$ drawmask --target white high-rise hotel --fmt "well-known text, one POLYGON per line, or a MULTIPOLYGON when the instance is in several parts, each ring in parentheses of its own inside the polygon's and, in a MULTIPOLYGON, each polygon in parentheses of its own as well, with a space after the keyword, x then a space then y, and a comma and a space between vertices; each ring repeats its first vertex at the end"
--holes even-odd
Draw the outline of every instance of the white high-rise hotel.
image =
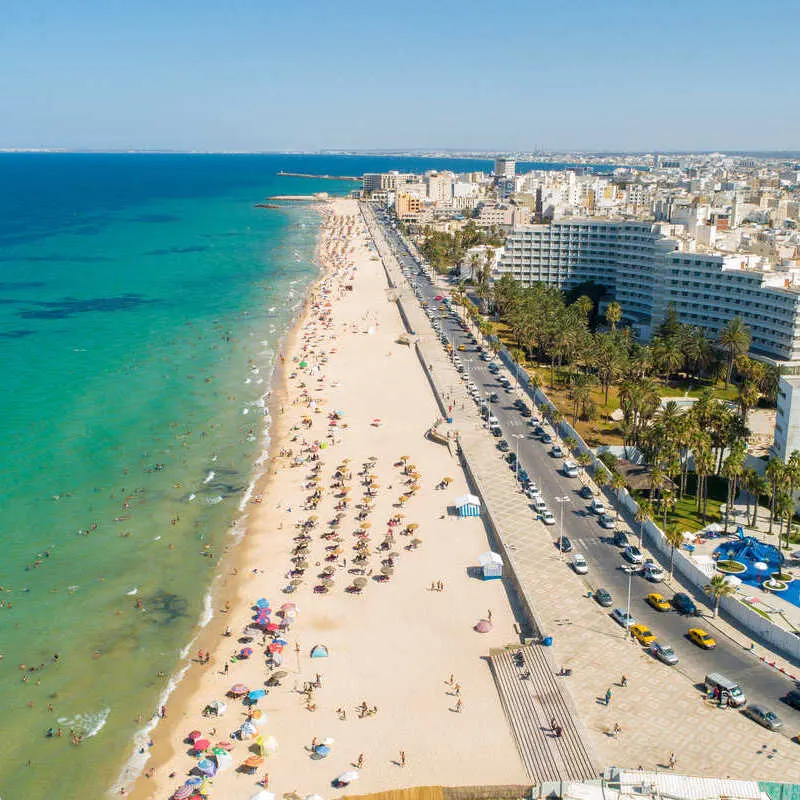
MULTIPOLYGON (((587 280, 604 285, 622 306, 626 317, 637 327, 642 338, 647 338, 663 318, 669 304, 673 304, 682 322, 705 328, 714 336, 735 316, 741 317, 752 333, 751 355, 779 365, 785 373, 800 374, 800 286, 794 286, 795 274, 765 269, 758 257, 746 254, 726 255, 679 250, 679 242, 663 237, 654 224, 632 221, 605 221, 594 219, 565 219, 551 224, 515 227, 506 239, 503 256, 494 271, 496 277, 507 274, 526 285, 540 281, 567 289, 587 280)), ((793 397, 800 381, 783 378, 781 384, 774 450, 781 456, 800 444, 800 419, 790 425, 789 406, 800 406, 800 399, 793 397)))

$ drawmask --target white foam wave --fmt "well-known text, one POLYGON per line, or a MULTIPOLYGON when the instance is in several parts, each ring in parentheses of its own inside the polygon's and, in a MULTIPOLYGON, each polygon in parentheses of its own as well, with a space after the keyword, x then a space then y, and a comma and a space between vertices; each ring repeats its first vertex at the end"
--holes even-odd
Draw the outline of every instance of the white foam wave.
POLYGON ((61 717, 57 719, 59 725, 72 731, 86 738, 90 738, 96 736, 106 724, 111 709, 108 706, 95 713, 79 713, 72 717, 61 717))
POLYGON ((202 483, 206 484, 210 483, 214 478, 215 477, 215 473, 212 469, 208 474, 202 483))

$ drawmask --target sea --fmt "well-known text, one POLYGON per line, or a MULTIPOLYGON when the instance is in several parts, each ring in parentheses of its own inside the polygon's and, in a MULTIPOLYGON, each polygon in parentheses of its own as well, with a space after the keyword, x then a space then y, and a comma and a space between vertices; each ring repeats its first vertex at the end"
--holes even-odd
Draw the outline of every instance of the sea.
POLYGON ((354 182, 277 175, 281 171, 318 175, 359 175, 367 171, 490 170, 491 162, 478 160, 308 155, 2 153, 0 157, 0 429, 0 739, 0 799, 101 798, 115 789, 125 771, 141 767, 154 715, 179 679, 191 641, 214 614, 210 590, 223 551, 245 526, 248 495, 265 462, 269 438, 267 394, 282 341, 320 267, 314 262, 321 215, 312 204, 288 203, 279 209, 255 207, 269 195, 325 192, 340 196, 360 187, 354 182))

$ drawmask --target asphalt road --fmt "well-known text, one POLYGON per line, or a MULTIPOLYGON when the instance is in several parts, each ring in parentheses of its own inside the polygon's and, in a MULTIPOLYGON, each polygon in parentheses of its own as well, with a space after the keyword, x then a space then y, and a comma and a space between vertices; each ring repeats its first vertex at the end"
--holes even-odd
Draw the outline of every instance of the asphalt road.
MULTIPOLYGON (((488 363, 479 358, 480 352, 456 319, 445 312, 439 312, 441 329, 453 344, 469 376, 484 397, 493 392, 497 393, 498 401, 491 404, 491 413, 498 418, 505 439, 513 450, 518 451, 520 464, 539 488, 550 509, 556 516, 557 524, 549 527, 556 549, 559 535, 561 506, 564 510, 563 534, 571 540, 574 553, 583 553, 589 564, 589 574, 583 577, 588 589, 602 587, 612 593, 614 607, 626 608, 629 583, 631 595, 630 610, 636 621, 648 625, 660 642, 671 645, 681 661, 676 667, 661 665, 663 669, 677 669, 698 686, 708 672, 720 672, 738 683, 750 701, 768 705, 784 722, 784 734, 794 736, 800 729, 800 713, 779 700, 794 684, 743 650, 740 646, 705 626, 718 642, 713 651, 704 651, 689 641, 686 634, 690 627, 704 627, 702 619, 683 616, 674 611, 658 612, 647 604, 645 598, 649 592, 659 592, 669 599, 673 593, 663 583, 653 584, 637 574, 630 577, 622 569, 622 550, 611 543, 613 532, 602 529, 588 508, 589 502, 577 495, 582 481, 564 477, 559 470, 563 460, 548 455, 550 447, 533 438, 533 428, 512 404, 517 397, 522 397, 537 416, 528 397, 517 391, 515 378, 503 367, 500 371, 512 380, 512 390, 505 390, 488 369, 488 363), (569 498, 564 504, 554 501, 557 497, 569 498), (456 349, 464 344, 463 353, 456 349)), ((443 292, 420 273, 419 266, 396 233, 384 224, 384 231, 405 272, 432 307, 438 307, 433 298, 443 292)), ((626 531, 631 542, 638 544, 638 528, 632 521, 625 523, 620 517, 619 528, 626 531), (631 533, 631 522, 637 534, 631 533)), ((609 617, 608 626, 624 637, 625 631, 609 617)), ((613 495, 601 497, 609 510, 613 508, 613 495)), ((564 570, 570 569, 570 554, 564 554, 564 570)), ((433 330, 416 332, 433 338, 433 330)), ((701 607, 705 615, 710 615, 710 609, 701 607)), ((658 558, 645 550, 644 556, 658 558)), ((498 450, 498 460, 505 456, 498 450)))

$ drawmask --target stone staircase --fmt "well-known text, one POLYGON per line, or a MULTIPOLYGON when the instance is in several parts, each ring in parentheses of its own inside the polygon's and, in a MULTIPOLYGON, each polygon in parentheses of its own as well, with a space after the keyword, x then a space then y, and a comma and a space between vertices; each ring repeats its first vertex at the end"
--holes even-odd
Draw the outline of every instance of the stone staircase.
POLYGON ((597 778, 600 773, 586 740, 586 733, 576 720, 559 684, 560 678, 553 674, 552 668, 540 646, 520 646, 522 647, 490 651, 489 661, 502 703, 518 746, 521 757, 532 782, 551 780, 588 780, 597 778), (555 737, 550 724, 553 717, 562 728, 561 737, 555 737), (514 653, 522 653, 525 667, 516 666, 514 653), (529 677, 522 678, 524 672, 529 672, 529 677))

